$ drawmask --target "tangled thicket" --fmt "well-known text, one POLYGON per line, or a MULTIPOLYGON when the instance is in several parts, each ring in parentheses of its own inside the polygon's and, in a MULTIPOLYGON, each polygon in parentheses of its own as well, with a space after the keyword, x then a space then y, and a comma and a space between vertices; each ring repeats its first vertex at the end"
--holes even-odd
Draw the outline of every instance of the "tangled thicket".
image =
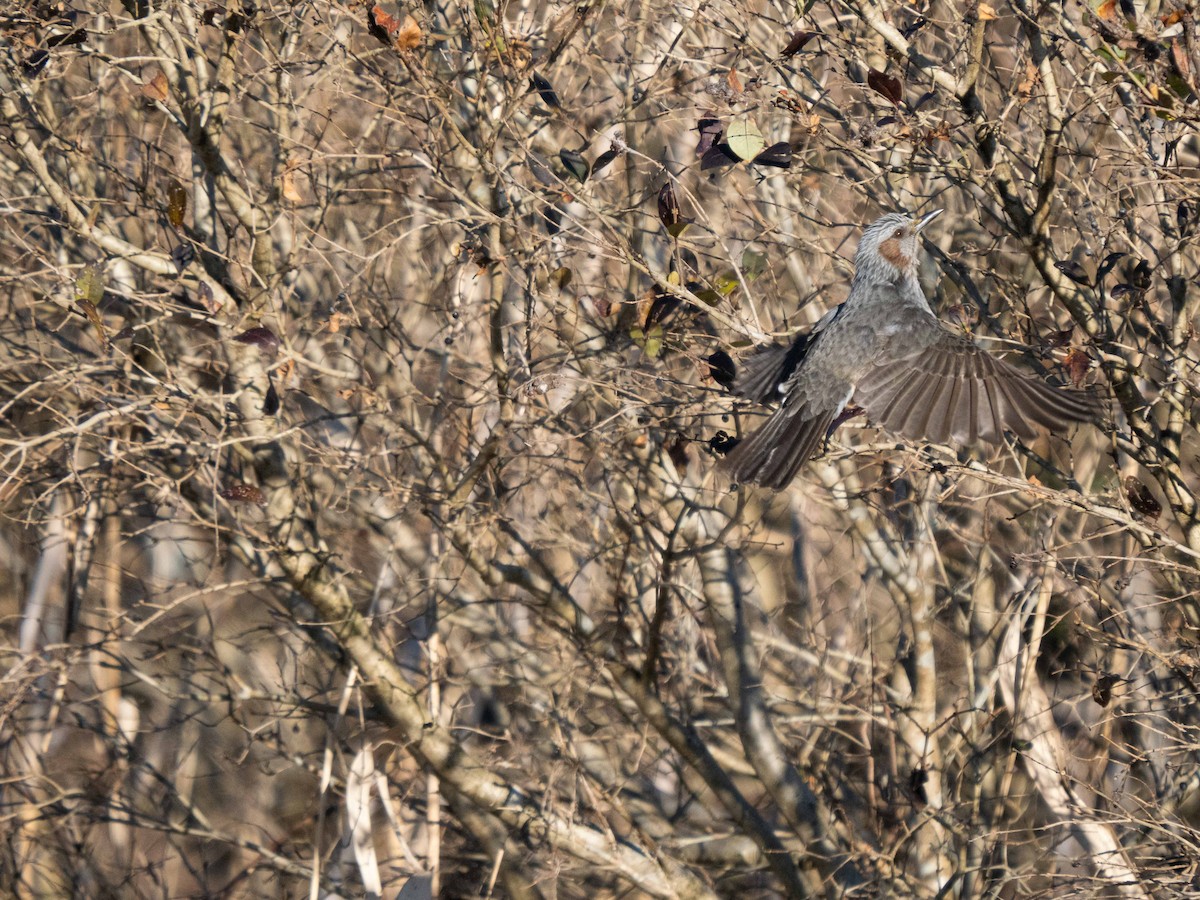
POLYGON ((0 710, 0 880, 23 896, 656 896, 1191 896, 1198 887, 1200 613, 1196 349, 1200 51, 1191 7, 1180 3, 716 0, 700 4, 464 2, 405 7, 323 2, 132 0, 100 5, 43 0, 0 14, 0 210, 0 512, 4 676, 0 710), (845 296, 857 227, 886 209, 949 209, 930 231, 922 280, 940 316, 1025 366, 1113 397, 1105 425, 994 450, 903 445, 856 419, 784 494, 732 489, 716 466, 720 445, 756 421, 721 390, 710 362, 810 324, 845 296))

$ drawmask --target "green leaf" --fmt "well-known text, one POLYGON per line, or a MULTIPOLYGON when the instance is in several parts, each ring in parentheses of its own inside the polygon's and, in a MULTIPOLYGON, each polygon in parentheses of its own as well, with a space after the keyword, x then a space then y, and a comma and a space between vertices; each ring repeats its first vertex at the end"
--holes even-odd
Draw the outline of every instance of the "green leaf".
POLYGON ((727 270, 722 272, 715 277, 714 282, 716 289, 722 297, 726 297, 733 293, 741 285, 736 273, 731 270, 727 270))
POLYGON ((646 331, 639 327, 631 329, 630 335, 633 340, 644 352, 649 358, 657 358, 662 351, 665 333, 661 324, 656 324, 646 331))
POLYGON ((767 258, 765 254, 759 252, 749 248, 743 251, 741 262, 742 276, 748 280, 754 280, 766 271, 767 258))
POLYGON ((78 277, 76 284, 76 300, 85 301, 98 306, 103 297, 104 291, 103 279, 95 267, 87 265, 78 277))
POLYGON ((749 119, 744 118, 733 121, 727 130, 726 141, 731 151, 742 160, 750 160, 757 156, 765 147, 765 141, 760 131, 749 119))
POLYGON ((581 183, 585 183, 590 173, 590 166, 579 152, 563 148, 559 152, 559 157, 567 171, 577 180, 581 183))

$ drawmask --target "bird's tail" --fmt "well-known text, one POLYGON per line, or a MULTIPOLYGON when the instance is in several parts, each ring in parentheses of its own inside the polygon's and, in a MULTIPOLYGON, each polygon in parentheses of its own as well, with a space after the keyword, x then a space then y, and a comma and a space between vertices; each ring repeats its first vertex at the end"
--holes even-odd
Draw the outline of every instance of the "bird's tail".
POLYGON ((807 408, 790 409, 785 406, 775 411, 763 426, 739 443, 721 463, 732 481, 741 484, 755 483, 773 490, 781 490, 790 483, 801 466, 816 454, 834 419, 836 410, 813 411, 807 408))

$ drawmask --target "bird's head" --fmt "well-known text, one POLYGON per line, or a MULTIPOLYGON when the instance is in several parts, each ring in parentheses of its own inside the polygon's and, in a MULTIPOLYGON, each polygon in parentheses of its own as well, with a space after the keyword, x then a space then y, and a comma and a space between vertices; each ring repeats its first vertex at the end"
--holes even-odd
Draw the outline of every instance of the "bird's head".
POLYGON ((864 230, 855 257, 856 277, 866 280, 880 282, 894 282, 906 275, 915 275, 920 246, 920 232, 944 210, 937 209, 919 218, 900 213, 887 214, 878 219, 864 230))

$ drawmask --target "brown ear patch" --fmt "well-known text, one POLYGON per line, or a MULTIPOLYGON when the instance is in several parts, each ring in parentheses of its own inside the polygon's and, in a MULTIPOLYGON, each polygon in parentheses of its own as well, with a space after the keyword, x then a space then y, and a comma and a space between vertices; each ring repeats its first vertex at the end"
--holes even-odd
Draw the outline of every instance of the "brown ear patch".
POLYGON ((911 261, 901 252, 900 243, 898 239, 894 237, 890 237, 879 245, 879 252, 882 257, 900 271, 905 271, 910 267, 911 261))

